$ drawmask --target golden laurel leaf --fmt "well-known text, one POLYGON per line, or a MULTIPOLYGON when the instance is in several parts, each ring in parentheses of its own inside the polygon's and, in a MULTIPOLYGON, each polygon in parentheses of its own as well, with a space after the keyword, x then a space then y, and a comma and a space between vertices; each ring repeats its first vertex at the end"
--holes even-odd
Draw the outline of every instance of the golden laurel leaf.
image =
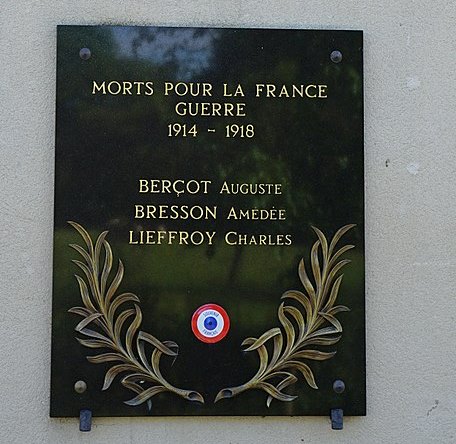
POLYGON ((338 242, 355 224, 350 224, 339 229, 329 244, 323 233, 317 227, 312 227, 318 238, 311 250, 310 261, 313 278, 313 283, 307 273, 304 260, 299 261, 298 274, 305 292, 294 290, 286 291, 282 296, 282 300, 294 300, 300 308, 282 302, 278 310, 278 316, 281 326, 269 330, 258 338, 246 338, 241 345, 248 347, 243 350, 247 352, 256 350, 259 356, 259 366, 255 375, 247 382, 239 386, 226 388, 219 391, 214 402, 227 398, 231 398, 247 390, 258 389, 265 391, 268 395, 266 404, 268 408, 273 400, 292 401, 297 397, 282 392, 286 387, 296 382, 297 378, 292 372, 296 372, 303 376, 309 386, 318 389, 311 367, 302 360, 326 360, 332 358, 336 352, 326 352, 308 348, 310 346, 329 346, 337 343, 341 339, 342 326, 335 316, 338 312, 349 311, 346 306, 334 306, 344 274, 336 276, 344 266, 351 261, 345 259, 339 260, 342 255, 355 246, 347 244, 335 251, 338 242), (272 355, 270 358, 266 344, 271 342, 272 355))
POLYGON ((69 245, 80 254, 85 261, 72 260, 83 272, 83 277, 75 275, 79 286, 83 307, 72 307, 69 312, 84 317, 75 328, 77 332, 90 339, 77 338, 78 342, 87 348, 104 349, 102 353, 87 357, 88 361, 95 364, 106 363, 113 363, 106 373, 102 390, 107 390, 119 374, 125 375, 121 381, 122 385, 136 393, 136 397, 124 403, 134 406, 147 402, 155 395, 164 392, 170 392, 188 400, 204 403, 204 398, 200 393, 175 387, 168 382, 160 371, 160 360, 162 355, 176 357, 178 353, 178 345, 171 341, 161 341, 148 333, 141 331, 142 314, 139 304, 139 298, 132 293, 117 294, 124 275, 124 266, 119 259, 117 271, 109 284, 109 279, 113 264, 113 254, 110 244, 106 241, 107 231, 100 234, 94 245, 88 232, 80 225, 74 222, 69 222, 77 231, 84 241, 86 249, 76 244, 69 245), (118 311, 125 303, 129 303, 129 308, 118 311), (123 327, 127 325, 125 337, 122 337, 123 327), (148 359, 147 350, 153 350, 148 359), (104 261, 101 257, 104 249, 104 261), (92 325, 96 330, 87 327, 92 325))

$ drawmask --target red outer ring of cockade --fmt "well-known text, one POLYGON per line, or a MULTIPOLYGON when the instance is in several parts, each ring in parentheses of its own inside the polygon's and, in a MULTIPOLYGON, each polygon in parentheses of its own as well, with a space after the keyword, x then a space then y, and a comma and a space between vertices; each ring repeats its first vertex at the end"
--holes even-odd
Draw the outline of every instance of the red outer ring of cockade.
POLYGON ((195 311, 192 317, 191 324, 192 330, 195 336, 201 341, 205 343, 215 343, 221 341, 227 334, 229 330, 230 326, 230 320, 228 315, 226 311, 220 306, 212 303, 208 303, 201 306, 195 311), (201 334, 198 329, 197 325, 197 321, 200 314, 207 310, 214 310, 219 312, 223 318, 224 322, 224 326, 221 332, 217 336, 213 337, 207 337, 201 334))

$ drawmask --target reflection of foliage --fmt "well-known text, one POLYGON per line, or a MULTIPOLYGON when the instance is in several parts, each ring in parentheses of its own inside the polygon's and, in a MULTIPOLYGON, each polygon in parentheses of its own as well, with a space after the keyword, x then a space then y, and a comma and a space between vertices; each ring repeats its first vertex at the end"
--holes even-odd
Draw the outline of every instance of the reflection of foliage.
MULTIPOLYGON (((222 213, 229 209, 230 200, 221 201, 216 188, 225 180, 235 183, 277 182, 283 184, 283 194, 279 196, 239 196, 234 203, 244 208, 263 207, 287 208, 287 218, 278 225, 269 221, 239 221, 237 229, 257 233, 291 233, 295 243, 306 243, 299 228, 302 218, 326 231, 343 224, 345 220, 363 221, 362 97, 362 52, 357 50, 361 42, 357 33, 315 32, 284 30, 253 30, 135 27, 64 27, 59 30, 57 116, 57 222, 60 226, 76 214, 90 226, 111 227, 111 236, 119 235, 114 226, 130 225, 129 209, 131 204, 172 204, 174 196, 138 196, 136 180, 141 177, 176 179, 200 178, 213 181, 214 190, 203 198, 206 205, 219 205, 222 213), (181 118, 173 111, 177 98, 163 95, 164 80, 210 82, 214 87, 214 98, 186 97, 190 101, 227 101, 221 94, 223 82, 231 87, 240 83, 245 90, 248 115, 244 122, 254 124, 257 130, 253 139, 228 139, 221 136, 229 120, 217 117, 181 118), (254 97, 254 85, 258 82, 297 84, 316 81, 329 84, 329 100, 267 99, 254 97), (156 92, 153 97, 137 96, 103 96, 91 94, 91 81, 108 79, 154 80, 156 92), (197 123, 201 127, 197 138, 167 138, 167 125, 177 119, 183 123, 197 123), (343 63, 336 65, 329 60, 329 51, 336 42, 345 56, 343 63), (187 78, 188 59, 205 60, 204 69, 187 78), (75 48, 89 46, 94 56, 85 62, 80 59, 75 48), (207 49, 208 57, 199 56, 206 40, 211 42, 207 49), (145 56, 151 45, 163 55, 145 56), (206 126, 217 128, 217 137, 205 131, 206 126), (77 195, 81 198, 68 201, 67 195, 77 195), (92 180, 94 170, 99 174, 96 182, 92 180)), ((192 221, 149 221, 153 224, 165 223, 168 229, 193 229, 192 221)), ((202 204, 201 195, 180 198, 182 204, 202 204)), ((233 222, 219 217, 214 228, 221 232, 233 222)))
POLYGON ((209 66, 212 60, 213 44, 217 37, 219 31, 208 28, 167 28, 145 27, 119 27, 112 31, 125 56, 132 59, 150 59, 159 65, 165 66, 173 70, 177 78, 181 80, 189 79, 196 74, 200 73, 209 66))
MULTIPOLYGON (((216 61, 204 76, 213 83, 242 84, 247 93, 248 119, 256 128, 255 138, 221 151, 226 156, 221 163, 228 179, 234 182, 260 182, 264 179, 262 158, 254 155, 257 149, 276 166, 276 170, 266 170, 268 180, 283 183, 282 196, 260 203, 267 206, 280 205, 288 211, 286 221, 281 221, 281 229, 293 234, 294 242, 306 243, 299 228, 303 218, 325 231, 341 225, 347 220, 362 221, 363 215, 362 96, 362 52, 355 49, 361 45, 360 35, 355 33, 309 32, 286 30, 225 30, 215 49, 216 61), (299 84, 317 81, 328 85, 329 100, 265 99, 248 95, 256 83, 299 84), (344 62, 337 65, 329 60, 329 50, 336 44, 345 55, 344 62)), ((258 232, 272 229, 269 223, 257 224, 258 232)), ((256 198, 252 195, 245 203, 254 207, 256 198)), ((355 234, 357 243, 361 242, 361 231, 355 234)))
MULTIPOLYGON (((190 179, 197 178, 211 181, 213 185, 207 195, 198 194, 179 197, 179 204, 218 206, 221 217, 207 223, 208 228, 221 233, 229 229, 249 234, 291 234, 295 245, 308 246, 299 227, 304 219, 326 232, 348 220, 359 223, 363 220, 362 91, 362 52, 356 49, 361 44, 360 35, 353 33, 293 31, 289 30, 250 30, 140 27, 63 27, 59 29, 58 66, 56 177, 56 224, 61 227, 67 219, 84 220, 88 227, 102 226, 110 230, 111 239, 118 239, 125 231, 147 226, 190 231, 200 228, 200 220, 131 219, 133 204, 171 205, 177 203, 175 196, 166 194, 138 194, 137 183, 138 178, 190 179), (217 117, 182 117, 176 115, 174 107, 177 100, 194 101, 246 101, 248 115, 242 122, 256 125, 255 137, 251 139, 222 138, 225 125, 237 120, 217 117), (329 100, 278 99, 254 97, 255 84, 264 82, 289 85, 316 81, 328 84, 329 100), (91 94, 91 81, 109 79, 154 80, 154 96, 104 96, 91 94), (221 196, 218 191, 223 181, 234 183, 282 183, 282 195, 253 195, 221 196), (163 96, 163 81, 211 82, 214 97, 187 97, 163 96), (286 220, 228 220, 226 216, 232 204, 241 209, 273 207, 286 210, 286 220), (167 124, 176 121, 188 124, 198 123, 198 137, 167 138, 167 124), (246 93, 246 98, 229 98, 221 96, 223 82, 232 88, 239 83, 246 93), (330 61, 328 51, 336 44, 346 57, 337 65, 330 61), (93 56, 87 61, 80 60, 74 47, 91 47, 93 56), (217 137, 205 131, 205 127, 216 128, 217 137), (70 201, 68 195, 79 196, 70 201)), ((246 248, 237 246, 226 279, 231 287, 238 279, 246 248)), ((217 239, 214 245, 207 246, 207 257, 213 256, 222 245, 217 239)), ((354 235, 357 245, 362 244, 361 229, 354 235)), ((284 274, 283 279, 291 279, 291 274, 284 274)))
POLYGON ((170 392, 192 401, 204 402, 203 398, 198 392, 180 389, 173 386, 165 379, 160 370, 160 359, 163 354, 176 357, 178 348, 177 343, 170 341, 161 341, 149 334, 139 330, 142 319, 142 312, 137 304, 139 300, 137 296, 131 293, 116 294, 123 278, 124 268, 120 259, 116 275, 109 284, 108 280, 113 262, 112 248, 105 239, 108 231, 101 233, 94 246, 90 236, 84 228, 77 223, 69 222, 79 233, 87 246, 87 250, 78 245, 71 245, 84 259, 86 263, 76 260, 72 261, 84 272, 86 280, 76 274, 84 307, 73 307, 69 311, 83 317, 82 321, 76 326, 75 330, 91 339, 76 338, 84 347, 108 349, 110 351, 86 358, 92 363, 115 363, 106 373, 102 390, 107 390, 117 375, 126 374, 121 381, 122 385, 136 393, 136 397, 125 403, 134 406, 150 400, 150 398, 162 392, 170 392), (117 310, 127 302, 134 303, 134 308, 125 309, 116 314, 117 310), (90 324, 97 325, 99 332, 86 328, 90 324), (147 358, 146 347, 153 349, 150 360, 147 358), (126 329, 126 321, 134 315, 130 325, 126 329), (101 263, 102 247, 105 252, 103 266, 101 263), (125 331, 125 340, 121 339, 125 331))
POLYGON ((318 238, 311 249, 311 265, 314 281, 313 285, 307 274, 303 259, 299 265, 299 277, 307 293, 295 290, 288 291, 283 294, 282 299, 293 299, 299 303, 301 309, 282 303, 277 313, 285 334, 285 339, 281 328, 272 328, 258 338, 248 338, 241 344, 248 347, 244 351, 257 350, 260 360, 258 371, 251 380, 242 385, 221 390, 216 397, 215 402, 224 398, 230 398, 250 389, 260 389, 268 393, 267 406, 275 399, 282 401, 291 401, 297 398, 281 391, 298 380, 291 371, 299 371, 311 387, 317 389, 313 373, 309 366, 301 360, 326 360, 334 356, 335 352, 326 352, 307 348, 311 346, 329 346, 337 343, 341 339, 342 326, 335 316, 338 312, 348 311, 347 307, 335 304, 343 276, 341 273, 336 279, 337 273, 350 261, 346 259, 338 261, 340 257, 354 246, 346 245, 335 251, 335 247, 343 235, 355 225, 346 225, 337 231, 329 245, 323 233, 317 228, 313 228, 318 238), (265 344, 273 338, 273 353, 270 359, 265 344), (320 267, 320 253, 323 261, 320 267), (324 328, 325 322, 331 324, 324 328))

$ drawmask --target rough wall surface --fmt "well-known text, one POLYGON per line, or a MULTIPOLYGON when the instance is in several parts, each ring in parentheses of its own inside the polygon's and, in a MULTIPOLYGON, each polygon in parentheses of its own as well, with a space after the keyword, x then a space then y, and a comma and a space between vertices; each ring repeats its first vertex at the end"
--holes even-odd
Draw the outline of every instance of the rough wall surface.
POLYGON ((196 443, 208 440, 220 443, 456 443, 456 329, 456 105, 454 35, 456 19, 456 5, 453 1, 394 0, 262 1, 239 0, 141 1, 109 2, 100 0, 62 1, 2 0, 0 7, 0 100, 0 191, 0 294, 1 298, 0 321, 0 443, 196 443), (368 417, 346 418, 344 432, 331 431, 328 418, 134 418, 95 419, 92 433, 79 433, 76 420, 49 419, 49 406, 54 132, 55 69, 55 37, 57 24, 99 24, 103 23, 164 25, 354 29, 365 30, 365 103, 367 303, 367 363, 368 417))

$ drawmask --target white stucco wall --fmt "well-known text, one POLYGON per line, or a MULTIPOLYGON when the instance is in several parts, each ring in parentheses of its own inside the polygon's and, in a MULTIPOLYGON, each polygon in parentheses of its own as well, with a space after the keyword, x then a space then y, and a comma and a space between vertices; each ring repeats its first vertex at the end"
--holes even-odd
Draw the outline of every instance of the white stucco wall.
POLYGON ((200 443, 452 443, 456 442, 456 55, 455 47, 456 3, 450 0, 375 0, 275 0, 108 1, 104 0, 63 1, 1 0, 0 5, 0 283, 0 443, 200 443), (57 24, 98 24, 102 23, 164 25, 357 29, 365 30, 365 116, 367 263, 367 369, 368 417, 346 418, 343 432, 331 431, 328 418, 113 418, 95 419, 92 433, 80 433, 76 419, 49 419, 50 340, 53 201, 55 66, 55 33, 57 24))

